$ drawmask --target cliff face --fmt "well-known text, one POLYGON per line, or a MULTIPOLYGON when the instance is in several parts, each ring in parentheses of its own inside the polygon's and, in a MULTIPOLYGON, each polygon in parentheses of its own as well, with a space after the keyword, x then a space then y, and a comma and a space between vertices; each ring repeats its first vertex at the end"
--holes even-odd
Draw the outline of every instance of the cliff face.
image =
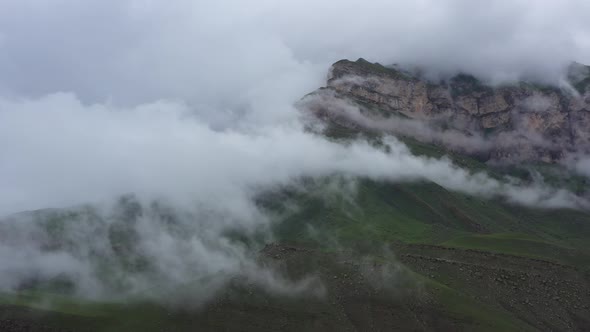
MULTIPOLYGON (((344 60, 336 62, 331 68, 326 89, 321 89, 315 96, 325 96, 311 103, 313 109, 324 111, 332 119, 346 117, 332 106, 327 107, 326 95, 330 94, 334 98, 360 107, 361 113, 376 123, 382 123, 384 118, 393 123, 396 118, 407 123, 408 119, 420 122, 428 126, 431 133, 426 137, 440 144, 445 144, 445 137, 454 132, 452 148, 468 151, 478 144, 482 145, 475 149, 488 160, 513 162, 530 161, 555 162, 569 155, 590 152, 590 67, 578 65, 570 71, 570 88, 541 87, 524 82, 510 85, 494 87, 486 86, 470 75, 458 75, 448 81, 436 84, 394 68, 386 67, 360 59, 355 62, 344 60), (465 147, 460 143, 463 138, 465 147)), ((412 134, 411 130, 405 130, 399 125, 391 125, 392 131, 422 139, 419 133, 412 134)), ((368 126, 350 118, 343 122, 351 126, 368 126)), ((386 126, 377 126, 381 130, 387 130, 386 126)))

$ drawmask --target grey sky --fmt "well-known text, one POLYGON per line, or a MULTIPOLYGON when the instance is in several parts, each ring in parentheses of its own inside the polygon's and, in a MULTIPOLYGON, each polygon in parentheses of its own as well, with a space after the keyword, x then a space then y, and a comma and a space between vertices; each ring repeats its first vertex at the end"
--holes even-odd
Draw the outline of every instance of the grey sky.
POLYGON ((465 0, 372 1, 330 0, 271 1, 267 0, 178 1, 120 0, 85 1, 65 0, 4 0, 0 4, 0 89, 6 94, 38 95, 57 91, 74 92, 84 101, 105 101, 132 104, 163 98, 179 98, 206 107, 234 107, 240 99, 265 82, 275 82, 286 75, 298 77, 301 83, 297 93, 317 87, 329 64, 341 58, 365 58, 387 64, 398 62, 416 64, 437 72, 469 71, 489 79, 509 79, 521 74, 535 75, 548 80, 556 79, 563 65, 571 60, 590 62, 590 23, 586 15, 590 10, 590 2, 582 0, 499 0, 482 2, 465 0))

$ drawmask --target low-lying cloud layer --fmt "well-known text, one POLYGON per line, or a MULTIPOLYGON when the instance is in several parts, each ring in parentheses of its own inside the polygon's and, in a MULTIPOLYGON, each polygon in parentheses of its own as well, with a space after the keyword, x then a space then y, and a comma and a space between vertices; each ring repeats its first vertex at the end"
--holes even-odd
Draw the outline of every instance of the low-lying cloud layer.
MULTIPOLYGON (((258 189, 278 185, 285 185, 298 178, 327 176, 337 173, 392 181, 429 180, 449 188, 475 194, 498 195, 519 202, 519 198, 510 194, 511 189, 499 182, 479 174, 474 175, 453 165, 448 161, 413 156, 403 144, 391 137, 387 142, 389 153, 361 141, 345 144, 328 141, 321 136, 303 130, 303 122, 296 121, 248 129, 214 129, 197 118, 182 104, 164 102, 142 105, 127 110, 102 104, 84 105, 71 94, 54 94, 35 100, 0 100, 0 140, 5 162, 1 165, 4 178, 0 199, 0 211, 6 213, 45 207, 58 207, 108 199, 129 192, 151 199, 166 198, 191 206, 196 202, 213 209, 222 209, 235 216, 252 216, 254 212, 249 201, 258 189)), ((546 201, 541 194, 527 204, 544 205, 546 201)), ((563 206, 571 206, 572 201, 563 201, 563 206)), ((287 111, 298 114, 293 106, 287 111)))
MULTIPOLYGON (((323 177, 337 174, 386 181, 430 180, 452 190, 504 199, 527 206, 588 208, 587 202, 567 192, 536 184, 523 187, 457 168, 449 160, 414 157, 405 146, 392 137, 384 140, 389 152, 365 142, 337 143, 305 130, 306 118, 292 106, 304 94, 322 85, 329 65, 340 58, 364 57, 384 63, 398 62, 422 66, 437 73, 469 71, 490 79, 506 79, 528 74, 554 82, 571 59, 590 63, 584 1, 542 1, 492 1, 487 8, 462 0, 398 2, 376 0, 361 4, 351 1, 255 1, 247 4, 234 0, 213 3, 197 1, 162 2, 150 1, 0 1, 0 215, 51 207, 61 208, 86 203, 106 203, 125 193, 134 193, 144 206, 155 200, 166 202, 180 217, 182 236, 169 230, 166 222, 148 211, 134 225, 137 247, 151 260, 153 274, 123 276, 129 295, 158 284, 172 287, 198 281, 215 291, 228 280, 224 276, 241 275, 280 292, 285 284, 294 289, 309 287, 309 282, 291 284, 258 265, 252 251, 224 237, 226 229, 256 230, 272 221, 254 205, 253 198, 262 191, 290 184, 303 177, 323 177)), ((50 232, 26 220, 0 233, 0 290, 13 289, 26 279, 66 275, 77 281, 82 296, 95 297, 112 294, 111 285, 99 276, 105 273, 97 257, 108 261, 117 255, 107 242, 113 209, 105 208, 96 224, 77 216, 63 235, 75 246, 51 247, 50 232)))
MULTIPOLYGON (((414 138, 421 142, 436 144, 447 148, 453 151, 457 151, 486 158, 491 163, 498 163, 498 160, 488 159, 491 153, 496 149, 510 149, 515 152, 512 158, 511 164, 520 159, 526 161, 531 156, 523 152, 522 145, 527 146, 532 152, 534 148, 543 149, 550 149, 563 152, 564 148, 562 142, 549 140, 530 128, 526 121, 530 120, 522 115, 531 112, 548 112, 549 104, 547 100, 542 97, 535 95, 526 99, 510 114, 511 130, 492 135, 484 136, 478 124, 455 114, 451 110, 426 119, 414 119, 393 113, 388 116, 359 104, 345 95, 329 89, 322 89, 308 95, 298 103, 303 108, 307 108, 319 115, 346 127, 357 127, 395 135, 401 135, 414 138)), ((353 79, 360 84, 368 80, 359 77, 345 79, 353 79)))
POLYGON ((489 197, 499 197, 525 206, 588 208, 588 202, 566 191, 548 188, 542 184, 523 185, 495 180, 484 174, 473 174, 454 165, 448 160, 418 157, 411 154, 407 147, 392 137, 384 139, 385 148, 377 148, 364 141, 337 143, 302 128, 308 119, 291 106, 288 111, 300 116, 300 120, 246 128, 215 129, 192 114, 187 105, 170 102, 160 102, 129 108, 120 108, 105 104, 84 105, 74 95, 61 93, 30 100, 0 99, 0 147, 4 162, 1 167, 3 178, 0 210, 3 214, 45 207, 65 207, 85 203, 103 203, 97 219, 82 215, 70 216, 60 232, 60 240, 52 240, 55 235, 48 226, 16 217, 16 223, 5 225, 0 238, 0 260, 6 261, 1 268, 0 289, 15 289, 25 280, 62 277, 75 281, 78 295, 94 298, 109 296, 143 296, 152 287, 159 285, 160 293, 172 295, 177 287, 200 283, 193 295, 193 302, 206 300, 236 276, 259 285, 274 285, 273 291, 300 290, 317 294, 322 289, 311 279, 293 283, 258 265, 253 249, 231 241, 225 234, 228 230, 238 230, 247 234, 261 230, 265 235, 271 220, 255 203, 255 197, 262 192, 297 183, 300 178, 321 178, 338 174, 349 178, 362 177, 382 181, 433 181, 448 189, 489 197), (136 193, 143 211, 139 217, 117 213, 117 209, 103 207, 115 198, 127 192, 136 193), (123 228, 132 230, 133 252, 118 252, 113 244, 113 220, 123 220, 123 228), (149 262, 150 271, 127 272, 119 256, 132 256, 136 251, 149 262), (164 202, 179 224, 171 229, 169 220, 149 207, 152 201, 164 202), (104 265, 111 266, 105 273, 104 265))

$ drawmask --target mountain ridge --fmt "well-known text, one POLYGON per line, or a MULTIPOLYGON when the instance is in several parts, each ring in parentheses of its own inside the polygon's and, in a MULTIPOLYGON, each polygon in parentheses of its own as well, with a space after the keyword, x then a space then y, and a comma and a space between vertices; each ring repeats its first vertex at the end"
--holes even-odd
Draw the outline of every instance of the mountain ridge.
POLYGON ((426 143, 437 143, 451 148, 459 152, 472 154, 482 160, 512 164, 522 162, 558 163, 590 152, 590 67, 578 64, 570 66, 570 76, 571 85, 560 88, 521 82, 509 85, 494 86, 486 85, 469 74, 459 74, 446 81, 435 83, 397 68, 387 67, 361 58, 357 61, 341 60, 333 64, 329 71, 326 88, 318 90, 307 97, 307 105, 317 113, 351 127, 374 127, 397 134, 408 135, 426 143), (430 139, 426 139, 399 121, 387 129, 382 120, 400 116, 405 119, 417 121, 430 128, 430 139), (341 109, 334 109, 335 100, 356 106, 368 122, 359 122, 341 109))

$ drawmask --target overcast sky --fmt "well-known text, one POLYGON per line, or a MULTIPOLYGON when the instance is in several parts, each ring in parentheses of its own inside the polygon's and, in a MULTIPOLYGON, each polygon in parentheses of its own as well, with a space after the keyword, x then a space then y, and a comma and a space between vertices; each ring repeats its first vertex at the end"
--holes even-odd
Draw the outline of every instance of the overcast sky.
POLYGON ((106 101, 131 104, 151 101, 162 98, 177 98, 210 107, 233 107, 255 89, 275 88, 287 79, 291 85, 298 84, 288 97, 297 98, 304 91, 320 85, 328 65, 339 59, 364 57, 384 64, 409 63, 444 72, 469 71, 486 78, 507 79, 525 73, 555 80, 564 64, 572 60, 590 63, 590 2, 583 0, 493 0, 484 2, 467 0, 365 1, 339 0, 284 0, 159 1, 149 0, 1 0, 0 5, 0 89, 4 94, 37 95, 59 91, 74 92, 84 101, 106 101))
MULTIPOLYGON (((258 177, 240 168, 260 171, 260 178, 271 178, 270 170, 293 171, 276 177, 282 179, 335 169, 342 150, 324 151, 323 167, 291 169, 292 160, 306 160, 309 137, 294 134, 301 126, 292 103, 323 84, 329 65, 338 59, 364 57, 374 62, 416 64, 436 72, 470 71, 489 79, 503 79, 534 74, 551 81, 557 79, 564 64, 572 60, 590 63, 590 3, 582 0, 558 1, 522 0, 477 2, 464 0, 374 1, 282 1, 260 0, 191 1, 107 0, 93 1, 63 0, 0 0, 0 213, 6 213, 26 209, 65 205, 130 191, 171 192, 187 183, 206 183, 235 174, 234 184, 258 177), (250 158, 260 153, 268 160, 250 158)), ((203 188, 208 194, 214 184, 203 188)))

